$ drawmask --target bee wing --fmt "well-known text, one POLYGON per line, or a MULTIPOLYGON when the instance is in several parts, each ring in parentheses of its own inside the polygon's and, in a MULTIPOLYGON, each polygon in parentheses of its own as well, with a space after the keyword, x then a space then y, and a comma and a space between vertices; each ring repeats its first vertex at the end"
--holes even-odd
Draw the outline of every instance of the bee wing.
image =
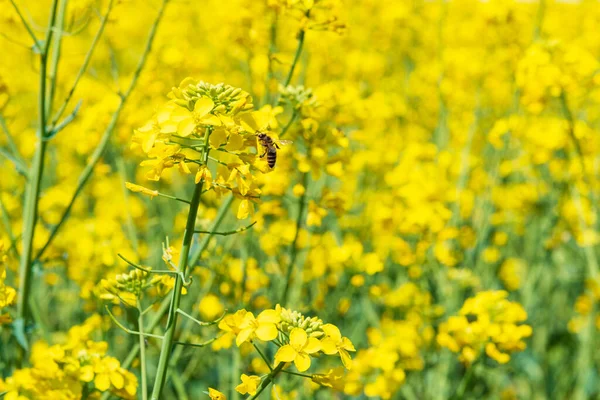
POLYGON ((278 144, 282 146, 288 145, 293 143, 293 141, 289 140, 280 140, 279 139, 278 144))

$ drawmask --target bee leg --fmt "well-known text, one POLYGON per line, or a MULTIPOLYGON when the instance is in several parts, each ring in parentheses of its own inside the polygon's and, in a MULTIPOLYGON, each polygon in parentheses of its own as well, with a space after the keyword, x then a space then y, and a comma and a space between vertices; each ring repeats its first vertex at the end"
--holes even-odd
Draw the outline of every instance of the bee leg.
POLYGON ((260 154, 260 158, 262 158, 266 155, 267 151, 266 149, 265 151, 261 156, 260 154))
POLYGON ((280 148, 275 142, 274 144, 277 149, 281 149, 280 148))

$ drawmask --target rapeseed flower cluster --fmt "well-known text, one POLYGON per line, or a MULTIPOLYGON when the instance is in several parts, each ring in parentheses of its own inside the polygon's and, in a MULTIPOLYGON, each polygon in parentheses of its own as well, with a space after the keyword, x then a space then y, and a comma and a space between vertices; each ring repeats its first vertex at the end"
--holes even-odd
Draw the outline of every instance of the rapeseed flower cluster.
POLYGON ((6 393, 5 398, 15 400, 41 398, 66 399, 78 399, 98 393, 109 392, 122 399, 135 399, 138 385, 137 378, 130 372, 120 366, 120 362, 115 358, 107 355, 108 342, 100 341, 94 341, 92 337, 94 332, 99 330, 102 323, 101 317, 96 315, 87 319, 82 325, 73 327, 69 330, 63 343, 51 345, 42 341, 34 343, 32 350, 31 368, 17 369, 12 376, 4 380, 0 379, 0 390, 6 393))
POLYGON ((58 398, 234 398, 238 395, 294 399, 339 396, 430 398, 506 397, 590 398, 600 390, 591 377, 600 366, 594 356, 598 322, 598 170, 600 106, 598 67, 600 10, 595 2, 533 2, 458 0, 453 2, 301 0, 207 0, 201 5, 175 1, 0 0, 0 213, 0 238, 6 255, 0 266, 0 324, 2 388, 7 397, 37 398, 42 391, 58 398), (275 168, 269 168, 259 136, 264 132, 278 145, 275 168), (82 321, 98 312, 112 318, 96 325, 99 336, 83 333, 82 321), (77 329, 86 340, 63 340, 77 329))
POLYGON ((507 363, 510 359, 510 353, 524 350, 526 346, 525 339, 532 335, 532 329, 530 325, 520 324, 527 319, 527 314, 520 304, 512 302, 507 299, 508 295, 507 291, 489 291, 479 293, 471 298, 467 299, 459 311, 459 315, 451 317, 441 325, 437 338, 438 344, 460 354, 461 361, 468 365, 474 363, 483 352, 491 358, 502 364, 507 363))

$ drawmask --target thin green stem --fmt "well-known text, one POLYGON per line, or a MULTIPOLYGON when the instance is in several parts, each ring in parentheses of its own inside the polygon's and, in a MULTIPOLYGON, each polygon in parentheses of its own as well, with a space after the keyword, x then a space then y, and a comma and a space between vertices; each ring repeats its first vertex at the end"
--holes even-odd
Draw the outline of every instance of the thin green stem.
POLYGON ((273 15, 271 24, 270 29, 269 41, 268 56, 268 66, 266 79, 265 86, 265 92, 263 101, 263 105, 269 103, 270 99, 270 86, 274 75, 273 66, 273 56, 276 52, 277 38, 278 16, 277 11, 273 11, 273 15))
POLYGON ((255 221, 249 225, 245 227, 240 228, 236 230, 229 231, 223 232, 205 231, 201 230, 196 230, 195 233, 200 234, 210 234, 215 235, 226 236, 235 234, 243 232, 252 228, 257 222, 258 221, 255 221))
POLYGON ((287 133, 289 129, 292 125, 296 118, 298 114, 298 110, 294 109, 294 110, 290 119, 279 135, 280 139, 281 138, 287 133))
POLYGON ((57 83, 58 68, 61 54, 63 31, 64 33, 64 27, 65 13, 68 0, 59 0, 58 13, 57 11, 56 22, 53 28, 55 32, 54 40, 54 44, 48 77, 49 77, 47 96, 46 101, 46 109, 45 113, 48 120, 51 114, 57 83))
POLYGON ((134 268, 135 268, 148 273, 161 274, 165 274, 180 275, 180 271, 162 270, 155 270, 147 268, 145 268, 129 260, 122 255, 123 254, 117 253, 118 257, 134 268))
MULTIPOLYGON (((183 283, 182 277, 178 276, 176 278, 169 310, 168 318, 158 363, 156 376, 151 399, 156 400, 160 398, 165 382, 168 371, 168 362, 172 353, 173 340, 177 322, 177 310, 179 307, 183 283)), ((194 228, 200 202, 204 179, 201 179, 196 185, 189 209, 179 262, 179 271, 186 277, 190 251, 194 234, 194 228)), ((202 154, 205 165, 208 158, 209 148, 208 144, 210 132, 208 128, 204 137, 204 148, 202 154)))
POLYGON ((292 277, 298 253, 297 244, 304 214, 306 204, 305 200, 308 192, 307 188, 309 173, 303 173, 302 178, 302 184, 305 189, 303 194, 300 197, 298 203, 298 212, 296 220, 296 231, 290 249, 290 261, 287 268, 285 286, 281 296, 280 304, 285 307, 289 298, 291 287, 292 277))
POLYGON ((268 359, 267 358, 260 349, 253 341, 252 344, 259 354, 264 361, 267 365, 270 371, 273 371, 273 369, 268 359))
POLYGON ((138 331, 142 334, 139 336, 140 356, 140 369, 141 379, 142 399, 147 400, 148 396, 147 389, 147 382, 146 359, 145 343, 144 334, 144 326, 142 309, 141 304, 139 299, 137 299, 137 307, 139 312, 138 319, 138 331))
POLYGON ((195 347, 199 347, 201 348, 206 346, 214 342, 217 338, 216 336, 215 338, 213 338, 201 343, 191 343, 179 341, 174 341, 173 344, 176 345, 186 346, 195 347))
POLYGON ((126 327, 117 320, 108 307, 109 306, 105 306, 105 309, 109 316, 116 325, 120 328, 127 333, 135 335, 138 335, 142 337, 148 337, 158 339, 163 339, 163 337, 159 335, 156 335, 148 333, 144 333, 137 331, 132 330, 126 327))
POLYGON ((128 88, 121 96, 121 100, 118 107, 115 111, 109 124, 105 130, 99 143, 95 149, 83 171, 79 176, 76 189, 59 221, 52 229, 48 238, 43 246, 34 259, 38 260, 48 248, 56 236, 59 230, 67 219, 74 204, 90 177, 96 165, 99 161, 104 153, 117 123, 121 112, 131 93, 135 87, 139 77, 146 63, 147 57, 151 50, 154 39, 160 22, 163 16, 165 7, 169 0, 164 0, 152 26, 142 55, 139 61, 128 88))
POLYGON ((69 102, 73 95, 81 77, 85 74, 86 71, 95 49, 98 42, 103 33, 104 29, 113 6, 114 0, 110 0, 108 6, 107 10, 102 19, 99 27, 94 37, 82 64, 68 93, 63 103, 53 118, 51 125, 55 126, 67 107, 69 102))
MULTIPOLYGON (((23 213, 23 247, 20 260, 19 273, 20 278, 17 305, 17 315, 15 327, 17 337, 24 338, 24 327, 29 317, 29 311, 32 265, 32 256, 35 228, 37 223, 39 198, 43 173, 47 142, 45 141, 46 131, 46 88, 47 60, 55 22, 57 4, 57 0, 53 0, 50 13, 45 44, 40 56, 39 88, 38 101, 38 130, 38 141, 29 178, 23 213)), ((26 346, 25 342, 20 344, 26 346)))
POLYGON ((276 366, 276 368, 272 370, 270 374, 262 381, 260 386, 255 394, 247 400, 253 400, 257 398, 273 381, 276 376, 282 371, 284 366, 285 366, 285 363, 280 363, 280 364, 276 366))
POLYGON ((169 195, 159 192, 157 192, 158 196, 161 197, 167 198, 173 200, 179 201, 189 205, 191 203, 189 202, 191 201, 180 198, 179 198, 175 196, 169 195))
POLYGON ((291 83, 295 69, 300 58, 303 48, 305 37, 306 32, 303 28, 298 34, 298 42, 296 50, 293 61, 287 76, 284 86, 288 86, 291 83))
POLYGON ((10 0, 12 5, 19 17, 22 23, 33 40, 34 42, 33 47, 37 49, 39 51, 41 51, 40 44, 33 31, 28 23, 25 19, 23 15, 20 11, 14 0, 10 0))
POLYGON ((475 364, 474 364, 467 367, 466 373, 461 380, 458 387, 456 391, 452 397, 453 400, 463 399, 465 397, 465 393, 474 375, 475 364))
POLYGON ((281 372, 293 375, 302 377, 311 379, 313 378, 311 375, 305 374, 300 373, 287 370, 282 370, 281 372))
POLYGON ((12 154, 7 151, 3 150, 5 149, 0 148, 0 155, 4 156, 6 159, 12 163, 19 174, 20 174, 26 178, 28 177, 27 168, 25 164, 23 163, 17 158, 12 154))
POLYGON ((201 321, 188 314, 182 310, 177 308, 176 312, 184 316, 194 322, 200 326, 210 326, 216 324, 222 320, 222 318, 226 315, 226 311, 217 319, 213 321, 205 322, 206 321, 201 321))
POLYGON ((26 164, 20 153, 7 125, 4 116, 0 113, 0 126, 4 132, 7 140, 8 145, 14 159, 18 161, 19 165, 22 166, 22 171, 19 173, 25 173, 26 177, 27 169, 26 164))

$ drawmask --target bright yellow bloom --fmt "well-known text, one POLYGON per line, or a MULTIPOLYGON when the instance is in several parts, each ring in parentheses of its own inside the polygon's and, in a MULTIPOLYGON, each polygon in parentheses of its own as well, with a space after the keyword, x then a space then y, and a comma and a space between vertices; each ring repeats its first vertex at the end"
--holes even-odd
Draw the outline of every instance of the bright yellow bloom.
POLYGON ((275 356, 275 364, 277 365, 283 362, 294 362, 297 369, 301 372, 306 371, 311 365, 310 355, 318 352, 321 348, 321 344, 318 339, 312 337, 308 338, 307 332, 300 328, 295 328, 291 331, 289 344, 282 346, 277 352, 275 356))
POLYGON ((247 376, 246 374, 242 374, 241 377, 242 383, 235 387, 236 391, 243 395, 248 394, 252 395, 256 394, 258 387, 261 382, 261 378, 255 375, 247 376))
POLYGON ((212 388, 208 388, 208 394, 211 400, 227 400, 226 396, 224 394, 217 390, 212 388))
POLYGON ((339 353, 341 359, 343 364, 347 369, 351 369, 351 358, 348 352, 354 352, 356 351, 350 340, 346 337, 342 337, 339 329, 334 325, 330 324, 326 324, 321 327, 327 336, 321 340, 321 349, 326 354, 331 355, 339 353))
POLYGON ((275 339, 278 333, 277 326, 281 319, 279 313, 275 310, 266 310, 262 312, 255 318, 252 312, 248 312, 245 314, 244 319, 240 325, 240 331, 237 335, 236 340, 238 347, 243 343, 256 337, 263 341, 270 341, 275 339))
POLYGON ((161 131, 168 133, 176 133, 180 136, 187 137, 191 135, 195 131, 198 126, 203 125, 219 126, 221 123, 220 119, 211 113, 215 106, 214 102, 209 97, 200 97, 195 103, 192 111, 183 107, 177 107, 171 111, 167 119, 161 123, 161 131))

